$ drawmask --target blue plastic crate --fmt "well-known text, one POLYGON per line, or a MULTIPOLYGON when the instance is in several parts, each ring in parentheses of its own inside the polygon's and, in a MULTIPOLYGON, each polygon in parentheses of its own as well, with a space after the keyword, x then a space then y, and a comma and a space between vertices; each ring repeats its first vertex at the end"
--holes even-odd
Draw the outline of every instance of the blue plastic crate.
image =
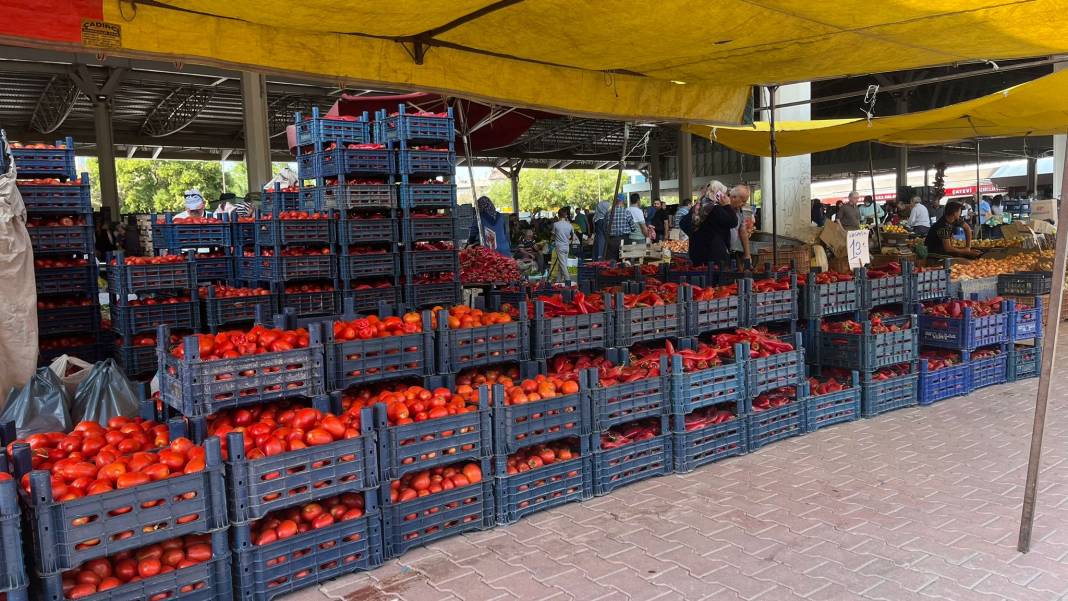
POLYGON ((938 401, 957 396, 967 395, 973 389, 972 382, 972 368, 967 359, 967 352, 962 352, 962 362, 956 365, 939 369, 934 371, 929 370, 928 360, 921 358, 918 362, 919 367, 918 390, 918 406, 928 406, 938 401))
POLYGON ((180 262, 161 264, 129 264, 124 254, 120 252, 108 255, 107 277, 108 287, 113 294, 123 297, 127 295, 146 292, 183 291, 194 288, 194 281, 191 258, 180 262))
MULTIPOLYGON (((336 441, 332 443, 250 460, 245 456, 243 432, 232 432, 227 435, 227 447, 230 451, 226 462, 230 518, 236 524, 262 518, 272 511, 296 506, 349 492, 359 492, 379 486, 378 463, 378 439, 374 430, 373 411, 368 407, 361 411, 361 430, 359 436, 336 441)), ((327 397, 316 397, 315 406, 326 412, 336 414, 341 410, 337 398, 332 405, 327 397)), ((378 499, 372 493, 367 500, 376 505, 378 499)))
POLYGON ((73 226, 43 226, 27 227, 34 255, 51 254, 70 254, 93 255, 95 246, 95 236, 92 225, 77 225, 73 226))
POLYGON ((91 203, 91 189, 88 173, 82 173, 79 180, 73 180, 63 184, 31 184, 25 181, 18 181, 17 186, 29 215, 54 214, 91 214, 93 210, 91 203))
POLYGON ((114 330, 124 336, 155 331, 160 325, 165 325, 172 329, 197 331, 200 327, 200 314, 198 300, 194 297, 190 300, 171 304, 141 305, 128 305, 123 299, 119 299, 111 305, 111 317, 114 330))
POLYGON ((924 315, 919 315, 920 345, 959 350, 973 350, 978 347, 1008 342, 1010 312, 1007 303, 1002 303, 1001 312, 986 316, 974 317, 970 308, 965 308, 959 318, 924 315))
MULTIPOLYGON (((40 347, 37 364, 47 366, 56 358, 64 354, 79 358, 92 363, 111 357, 112 353, 112 345, 102 340, 103 333, 99 336, 84 336, 88 340, 93 340, 93 342, 78 343, 70 344, 65 340, 64 346, 48 349, 40 347)), ((40 341, 42 346, 47 337, 42 337, 40 341)), ((63 339, 68 339, 68 336, 62 336, 63 339)))
POLYGON ((343 283, 346 287, 342 292, 343 303, 351 299, 353 309, 358 312, 375 311, 383 303, 390 305, 395 305, 400 301, 399 288, 394 286, 361 288, 362 285, 371 285, 358 282, 351 282, 346 279, 343 283))
POLYGON ((145 546, 176 537, 227 527, 226 491, 219 439, 212 437, 205 440, 206 468, 202 471, 63 502, 54 499, 50 472, 42 470, 31 471, 32 451, 26 443, 15 443, 12 452, 17 479, 29 472, 30 493, 21 493, 26 523, 33 538, 34 565, 37 574, 48 574, 77 568, 86 561, 145 546))
POLYGON ((238 261, 238 270, 241 279, 250 281, 283 282, 289 282, 299 280, 335 280, 338 276, 338 265, 336 256, 332 254, 306 255, 296 256, 281 256, 277 255, 271 256, 240 257, 238 261))
POLYGON ((592 430, 592 418, 588 388, 583 381, 577 393, 526 403, 510 405, 505 403, 505 392, 503 386, 497 385, 493 389, 494 407, 492 414, 494 443, 493 450, 499 458, 513 453, 526 446, 577 436, 588 437, 592 430))
POLYGON ((230 284, 236 281, 236 262, 229 249, 223 252, 222 256, 208 256, 204 254, 193 254, 195 277, 198 286, 211 282, 230 284))
POLYGON ((944 299, 950 297, 950 273, 947 259, 945 268, 941 269, 916 272, 910 271, 910 288, 912 295, 909 300, 910 303, 944 299))
POLYGON ((334 219, 293 219, 263 218, 261 213, 255 223, 255 243, 262 247, 288 246, 299 245, 326 245, 335 243, 334 219))
POLYGON ((796 282, 792 282, 791 288, 787 290, 764 292, 753 292, 754 280, 747 278, 740 281, 740 292, 746 299, 744 323, 750 326, 779 321, 795 321, 798 317, 798 293, 796 282))
POLYGON ((401 148, 397 153, 397 173, 410 175, 415 174, 451 174, 455 172, 456 156, 455 151, 441 150, 416 150, 401 148))
MULTIPOLYGON (((746 393, 749 398, 753 398, 765 391, 786 386, 796 386, 806 381, 805 370, 805 351, 800 333, 795 333, 788 341, 794 346, 794 350, 776 354, 763 358, 750 358, 745 362, 746 376, 746 393)), ((749 357, 748 347, 740 356, 749 357)))
POLYGON ((115 359, 126 375, 131 378, 139 376, 154 374, 158 366, 155 347, 151 345, 145 346, 124 346, 115 347, 115 359))
POLYGON ((861 269, 857 278, 859 282, 863 304, 861 308, 868 309, 889 304, 907 304, 913 295, 912 290, 912 279, 905 274, 872 279, 867 276, 867 270, 861 269))
POLYGON ((335 316, 342 311, 341 298, 341 293, 334 284, 333 290, 300 292, 286 292, 284 287, 277 286, 278 308, 281 312, 287 309, 292 309, 297 317, 303 318, 335 316))
POLYGON ((301 179, 311 179, 337 177, 359 174, 380 175, 388 175, 394 172, 394 152, 386 148, 374 149, 352 149, 341 147, 312 154, 298 156, 298 171, 301 179))
POLYGON ((359 184, 333 183, 323 182, 315 187, 303 188, 301 194, 302 202, 314 202, 323 209, 346 211, 353 209, 392 209, 398 207, 398 187, 387 179, 379 183, 367 183, 359 184))
POLYGON ((204 296, 201 300, 205 309, 204 313, 205 325, 209 330, 214 331, 231 324, 249 323, 256 319, 258 310, 270 314, 278 313, 280 309, 277 305, 277 296, 273 293, 264 295, 254 296, 232 297, 219 298, 215 296, 215 287, 209 285, 204 296))
POLYGON ((651 439, 632 443, 612 449, 602 449, 600 433, 595 432, 592 437, 592 446, 594 450, 594 495, 601 496, 607 494, 620 487, 646 479, 671 473, 674 467, 673 458, 673 438, 669 429, 668 416, 664 414, 661 418, 661 433, 651 439))
POLYGON ((1008 322, 1009 328, 1008 339, 1010 343, 1042 338, 1043 302, 1040 297, 1034 297, 1029 304, 1029 308, 1021 309, 1020 304, 1014 301, 1009 301, 1009 316, 1008 322))
POLYGON ((496 511, 491 458, 476 459, 481 465, 483 477, 481 482, 396 504, 391 503, 389 483, 384 483, 381 488, 383 497, 381 504, 383 514, 385 549, 385 558, 395 558, 413 548, 465 532, 492 528, 496 523, 496 511))
POLYGON ((744 304, 739 296, 735 295, 711 300, 699 301, 692 300, 694 292, 688 287, 683 287, 684 300, 682 302, 685 313, 686 324, 684 330, 684 336, 697 336, 705 333, 728 329, 733 329, 742 325, 742 309, 744 304))
POLYGON ((375 125, 376 140, 381 143, 401 141, 447 142, 451 145, 454 141, 455 135, 455 127, 453 113, 450 107, 444 115, 423 113, 409 114, 405 112, 405 107, 401 105, 397 113, 389 114, 384 110, 376 114, 375 125))
POLYGON ((1021 379, 1038 377, 1041 370, 1041 357, 1042 353, 1041 340, 1036 340, 1034 346, 1021 345, 1017 344, 1012 347, 1008 358, 1008 372, 1007 377, 1008 381, 1013 382, 1021 379))
MULTIPOLYGON (((83 597, 83 601, 144 601, 148 599, 166 599, 170 601, 232 601, 234 597, 231 575, 231 556, 228 546, 228 528, 211 532, 210 538, 213 555, 211 560, 164 574, 128 583, 110 590, 83 597)), ((62 573, 57 572, 45 575, 39 574, 32 592, 32 598, 36 601, 66 601, 62 573)))
MULTIPOLYGON (((480 389, 479 410, 431 420, 396 426, 388 425, 385 405, 375 405, 375 417, 380 446, 380 464, 383 479, 393 480, 415 471, 467 460, 477 460, 492 454, 492 430, 488 388, 480 389)), ((490 472, 484 469, 483 473, 488 481, 490 472)))
POLYGON ((530 328, 526 315, 526 303, 521 305, 519 319, 507 323, 469 328, 450 329, 448 323, 448 314, 446 310, 442 310, 438 317, 437 345, 438 373, 456 373, 465 369, 498 363, 528 360, 530 328))
MULTIPOLYGON (((533 341, 532 348, 534 358, 547 359, 557 354, 594 349, 604 349, 613 346, 614 332, 612 325, 612 312, 601 311, 584 314, 561 316, 549 318, 545 317, 545 305, 543 301, 535 301, 535 314, 531 321, 533 341)), ((508 302, 502 297, 501 302, 508 302)))
MULTIPOLYGON (((329 390, 343 390, 353 385, 406 377, 421 377, 435 374, 434 346, 434 333, 431 326, 431 317, 429 311, 423 314, 422 332, 379 338, 339 341, 334 338, 333 322, 324 328, 328 384, 329 390)), ((349 305, 340 319, 347 322, 358 318, 353 301, 346 301, 349 305)))
POLYGON ((382 217, 354 218, 349 218, 343 214, 337 222, 339 245, 343 248, 353 245, 374 243, 379 244, 387 243, 392 245, 400 241, 396 219, 391 216, 391 212, 386 212, 382 217))
POLYGON ((371 141, 372 127, 368 113, 364 112, 360 117, 345 119, 321 115, 317 107, 312 107, 312 112, 310 116, 305 116, 298 112, 295 117, 295 125, 297 146, 302 146, 327 141, 339 141, 343 143, 366 143, 371 141))
POLYGON ((787 405, 769 410, 749 413, 747 417, 749 451, 754 451, 762 447, 784 439, 805 434, 807 425, 806 414, 806 401, 803 394, 799 394, 797 399, 787 405))
POLYGON ((181 359, 172 356, 169 351, 169 329, 161 326, 157 335, 157 355, 160 366, 159 375, 162 401, 186 416, 204 416, 224 409, 295 396, 313 397, 325 393, 325 371, 321 328, 314 324, 308 328, 310 341, 308 348, 208 361, 200 359, 198 337, 192 336, 183 339, 185 357, 181 359))
POLYGON ((749 451, 748 438, 747 416, 742 414, 727 422, 689 431, 685 430, 684 415, 672 415, 672 438, 674 471, 680 473, 690 472, 699 467, 731 457, 745 454, 749 451))
POLYGON ((827 316, 858 311, 863 307, 861 290, 856 279, 823 284, 814 283, 819 271, 813 270, 807 276, 807 283, 799 288, 799 299, 801 306, 800 316, 810 320, 817 319, 827 316))
POLYGON ((338 257, 342 281, 349 282, 360 279, 370 278, 395 277, 400 271, 400 254, 387 252, 370 254, 349 254, 346 248, 342 248, 343 253, 338 257))
POLYGON ((918 355, 918 328, 915 314, 896 317, 889 317, 881 320, 884 325, 891 326, 909 327, 903 330, 873 334, 871 321, 862 321, 862 331, 852 333, 818 331, 818 343, 818 359, 819 365, 868 372, 887 366, 914 361, 918 355))
POLYGON ((154 213, 150 215, 152 227, 153 248, 157 250, 162 249, 178 250, 217 247, 227 247, 233 245, 233 225, 227 216, 216 222, 203 224, 187 223, 177 223, 173 221, 175 213, 166 213, 160 216, 154 213))
MULTIPOLYGON (((10 592, 25 589, 28 583, 26 565, 23 554, 21 519, 17 486, 15 480, 0 481, 0 593, 8 592, 8 601, 14 601, 15 597, 10 592)), ((7 472, 6 454, 0 461, 0 472, 7 472)))
POLYGON ((971 386, 973 390, 1006 382, 1008 378, 1008 363, 1009 353, 1005 345, 1001 345, 998 353, 995 357, 980 359, 970 357, 971 377, 971 386))
POLYGON ((452 207, 457 204, 456 184, 445 182, 419 183, 410 183, 406 182, 399 187, 400 197, 400 206, 406 209, 423 208, 452 207))
MULTIPOLYGON (((684 365, 682 356, 674 355, 671 359, 670 384, 671 412, 677 415, 685 415, 702 408, 714 405, 730 405, 737 416, 743 413, 746 395, 746 362, 742 361, 690 372, 683 371, 684 365)), ((740 347, 736 352, 736 357, 743 357, 740 347)))
POLYGON ((100 323, 100 307, 94 298, 91 304, 84 306, 63 307, 50 309, 37 309, 39 336, 51 336, 65 334, 72 334, 91 333, 99 331, 100 323))
POLYGON ((94 261, 82 266, 45 268, 36 265, 34 271, 37 294, 42 295, 56 294, 83 295, 93 297, 98 293, 98 274, 96 265, 94 261))
MULTIPOLYGON (((612 426, 645 418, 667 415, 671 409, 670 382, 667 357, 660 358, 660 375, 632 382, 601 387, 597 369, 587 370, 586 378, 590 389, 592 425, 595 432, 606 430, 612 426)), ((622 365, 626 363, 627 349, 611 349, 605 354, 615 365, 622 365)))
POLYGON ((65 180, 76 178, 75 150, 73 141, 71 137, 54 141, 53 148, 35 148, 8 146, 9 153, 15 164, 19 179, 54 178, 65 180))
POLYGON ((678 338, 686 335, 686 318, 684 305, 677 303, 665 304, 660 306, 627 308, 623 306, 623 293, 616 293, 613 311, 614 332, 613 345, 620 347, 629 347, 637 343, 661 340, 665 338, 678 338))
POLYGON ((232 223, 233 233, 233 239, 235 251, 239 253, 243 249, 255 246, 255 227, 254 218, 250 217, 240 217, 232 223))
POLYGON ((809 392, 809 396, 805 400, 806 433, 813 432, 821 428, 841 423, 855 421, 861 417, 861 393, 859 372, 853 371, 851 375, 851 381, 847 383, 850 387, 840 391, 814 396, 809 392))
POLYGON ((864 418, 870 418, 886 412, 908 407, 916 406, 918 402, 918 373, 910 373, 904 375, 880 381, 863 379, 861 383, 862 395, 862 413, 864 418))
POLYGON ((381 517, 375 498, 377 489, 365 492, 365 515, 361 518, 335 523, 324 528, 311 530, 261 546, 253 544, 250 524, 236 524, 232 527, 234 579, 237 601, 266 601, 351 573, 369 570, 381 565, 384 556, 381 517))
POLYGON ((404 287, 404 302, 410 308, 416 309, 434 306, 450 306, 460 303, 462 290, 457 274, 455 283, 435 283, 409 284, 404 287))
POLYGON ((261 212, 275 214, 282 211, 319 211, 324 209, 313 195, 304 196, 299 190, 289 191, 283 191, 277 184, 274 190, 264 190, 261 203, 261 212))
POLYGON ((593 498, 593 456, 590 446, 589 436, 579 437, 578 455, 570 460, 551 464, 518 474, 507 475, 506 468, 507 455, 496 455, 496 475, 493 480, 495 488, 496 520, 498 525, 515 523, 525 516, 571 502, 593 498))
POLYGON ((435 250, 433 251, 404 251, 403 258, 405 272, 410 275, 415 275, 425 273, 448 272, 458 274, 460 266, 458 250, 435 250))
POLYGON ((451 216, 441 216, 439 217, 406 217, 402 222, 403 241, 408 244, 418 241, 428 241, 453 240, 457 238, 457 220, 451 216))

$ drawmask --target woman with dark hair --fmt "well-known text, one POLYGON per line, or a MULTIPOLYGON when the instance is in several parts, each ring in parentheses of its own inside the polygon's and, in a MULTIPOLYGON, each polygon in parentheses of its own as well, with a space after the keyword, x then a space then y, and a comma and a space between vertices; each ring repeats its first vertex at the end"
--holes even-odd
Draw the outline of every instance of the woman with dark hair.
POLYGON ((823 227, 825 224, 825 217, 821 200, 818 198, 811 199, 810 214, 810 219, 813 224, 818 227, 823 227))
MULTIPOLYGON (((508 220, 496 209, 491 199, 485 196, 478 198, 476 205, 482 228, 482 244, 498 253, 507 257, 512 257, 509 237, 506 225, 508 220)), ((476 242, 479 240, 478 231, 478 218, 472 225, 471 239, 476 242)))

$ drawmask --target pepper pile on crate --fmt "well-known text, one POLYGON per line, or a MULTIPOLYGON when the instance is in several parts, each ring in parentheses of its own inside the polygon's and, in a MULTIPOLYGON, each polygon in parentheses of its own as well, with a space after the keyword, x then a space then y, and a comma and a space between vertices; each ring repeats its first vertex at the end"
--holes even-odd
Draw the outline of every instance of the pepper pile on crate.
POLYGON ((91 362, 106 356, 110 352, 102 338, 97 269, 95 258, 95 236, 88 173, 75 174, 73 140, 68 138, 51 144, 11 145, 10 151, 18 173, 17 185, 27 211, 27 228, 33 248, 40 344, 40 362, 45 363, 62 354, 77 356, 91 362))

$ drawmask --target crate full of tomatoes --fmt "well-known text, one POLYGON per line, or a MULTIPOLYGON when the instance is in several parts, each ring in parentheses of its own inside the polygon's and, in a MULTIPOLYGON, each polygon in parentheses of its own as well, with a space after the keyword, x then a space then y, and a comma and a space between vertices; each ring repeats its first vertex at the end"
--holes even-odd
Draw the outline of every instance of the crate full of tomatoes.
POLYGON ((255 230, 255 244, 267 247, 317 244, 334 244, 336 232, 334 226, 332 211, 313 211, 283 210, 275 214, 269 213, 260 213, 256 215, 255 230))
POLYGON ((81 422, 70 433, 56 432, 33 434, 10 445, 26 521, 32 534, 35 570, 42 574, 75 569, 85 562, 180 536, 222 528, 228 525, 222 461, 218 439, 211 438, 196 446, 187 437, 172 437, 166 425, 137 418, 112 418, 105 427, 93 422, 81 422))
POLYGON ((519 305, 518 319, 514 319, 507 311, 486 311, 461 305, 457 305, 437 314, 437 346, 438 368, 440 373, 455 373, 468 368, 504 362, 513 362, 528 359, 529 343, 529 326, 526 302, 519 305))
POLYGON ((173 250, 219 247, 228 247, 232 245, 232 233, 233 228, 228 215, 223 218, 203 216, 176 217, 175 213, 166 213, 162 215, 152 214, 150 217, 152 225, 153 247, 157 249, 165 248, 173 250))
POLYGON ((14 141, 8 145, 9 152, 18 170, 19 175, 25 178, 55 178, 66 181, 75 177, 76 170, 75 159, 75 150, 72 138, 59 139, 53 144, 36 143, 32 144, 21 144, 14 141))
POLYGON ((38 295, 49 294, 79 294, 93 297, 98 292, 97 267, 94 260, 91 264, 89 259, 81 256, 64 256, 62 257, 35 257, 34 262, 34 271, 36 287, 38 295))
POLYGON ((497 524, 512 524, 527 515, 567 503, 593 497, 593 456, 588 435, 558 439, 553 441, 524 446, 506 455, 500 453, 496 457, 495 488, 496 516, 497 524))
POLYGON ((93 254, 95 245, 95 236, 91 222, 85 215, 64 215, 62 216, 37 216, 31 217, 26 221, 26 226, 35 255, 64 253, 87 255, 93 254))
MULTIPOLYGON (((568 437, 588 437, 592 430, 591 413, 588 396, 582 383, 586 374, 574 365, 567 365, 564 356, 551 361, 555 371, 548 374, 527 373, 525 377, 500 381, 493 386, 494 409, 492 413, 494 442, 493 449, 498 458, 513 454, 524 448, 568 437)), ((527 368, 531 363, 525 363, 522 367, 527 368)))
POLYGON ((192 268, 192 257, 182 254, 173 254, 147 257, 127 256, 121 252, 109 254, 107 275, 108 287, 113 294, 123 298, 130 294, 149 292, 190 290, 193 286, 194 278, 192 268))
POLYGON ((185 337, 178 345, 168 345, 169 330, 162 326, 157 335, 161 400, 185 416, 204 416, 227 408, 243 406, 294 396, 313 397, 324 393, 325 383, 324 354, 320 324, 310 324, 308 328, 282 329, 257 325, 248 330, 234 330, 185 337))
POLYGON ((276 299, 270 290, 265 288, 233 287, 223 284, 202 286, 197 293, 204 306, 204 324, 214 332, 224 325, 251 322, 257 318, 257 311, 268 315, 276 312, 276 299))
POLYGON ((68 214, 77 213, 92 213, 90 182, 88 178, 88 173, 82 173, 80 179, 69 179, 65 181, 56 178, 18 179, 17 186, 27 211, 31 214, 58 213, 68 214))
POLYGON ((820 370, 819 376, 809 376, 808 381, 808 395, 805 400, 806 410, 806 432, 810 433, 822 428, 859 419, 861 415, 861 393, 859 372, 832 368, 820 370))
POLYGON ((341 319, 333 321, 326 343, 326 355, 328 386, 330 390, 343 390, 352 385, 406 377, 420 377, 434 374, 433 316, 429 311, 404 313, 398 316, 380 316, 373 314, 363 317, 356 315, 350 300, 348 309, 341 319))
POLYGON ((1009 333, 1009 324, 1010 312, 1009 305, 999 297, 994 297, 984 301, 976 300, 953 300, 937 303, 926 303, 917 310, 922 311, 919 318, 919 341, 920 345, 961 350, 972 350, 978 347, 1007 342, 1009 333))

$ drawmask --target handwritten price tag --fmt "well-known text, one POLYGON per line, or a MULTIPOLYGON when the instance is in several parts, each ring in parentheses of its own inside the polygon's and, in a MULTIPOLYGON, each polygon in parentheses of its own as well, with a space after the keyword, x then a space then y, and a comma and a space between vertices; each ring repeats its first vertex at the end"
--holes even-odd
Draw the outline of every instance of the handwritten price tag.
POLYGON ((869 239, 867 230, 856 230, 847 232, 847 255, 850 268, 857 268, 862 267, 870 263, 869 239))

